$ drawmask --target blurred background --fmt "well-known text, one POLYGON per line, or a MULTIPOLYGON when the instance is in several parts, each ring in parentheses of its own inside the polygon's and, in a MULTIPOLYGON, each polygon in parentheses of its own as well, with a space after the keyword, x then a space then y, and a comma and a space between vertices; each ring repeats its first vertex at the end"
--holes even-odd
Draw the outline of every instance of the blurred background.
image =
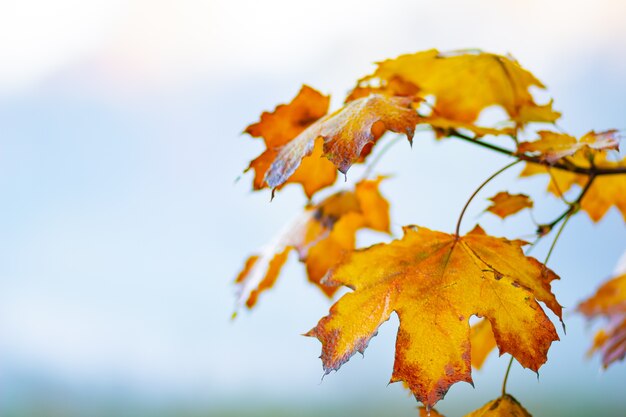
MULTIPOLYGON (((306 202, 298 186, 288 186, 270 203, 269 191, 251 193, 251 174, 239 178, 250 160, 262 151, 262 144, 241 134, 246 125, 277 104, 290 101, 304 82, 332 96, 335 108, 357 79, 373 70, 372 62, 433 47, 441 49, 478 48, 498 53, 510 53, 542 80, 563 116, 559 125, 576 136, 592 129, 626 128, 626 3, 620 0, 435 1, 300 1, 4 0, 0 5, 0 409, 1 416, 416 416, 416 401, 397 384, 386 386, 391 374, 397 317, 384 324, 362 359, 358 356, 322 381, 319 342, 300 336, 326 314, 331 303, 306 281, 302 266, 292 257, 275 288, 262 296, 255 311, 230 321, 234 303, 232 282, 247 256, 272 237, 306 202)), ((626 247, 626 228, 615 208, 597 225, 580 213, 568 226, 549 264, 563 279, 553 287, 566 312, 567 334, 550 349, 549 361, 537 375, 514 364, 508 389, 536 416, 624 416, 626 408, 624 362, 602 372, 598 358, 584 358, 594 332, 572 309, 614 272, 626 247)), ((378 171, 395 176, 381 185, 391 203, 394 233, 410 223, 451 232, 463 203, 482 180, 508 162, 505 158, 454 140, 435 142, 431 133, 419 133, 412 148, 400 142, 379 162, 378 171)), ((493 181, 470 208, 463 227, 468 230, 477 220, 491 234, 526 238, 535 228, 528 211, 503 222, 483 212, 488 197, 503 189, 530 194, 536 199, 538 221, 550 220, 563 209, 558 201, 545 193, 545 179, 515 180, 519 167, 493 181)), ((455 384, 437 408, 449 416, 460 416, 497 397, 508 358, 493 354, 474 378, 476 387, 455 384)), ((389 238, 366 232, 358 236, 361 245, 389 238)), ((362 167, 356 167, 348 174, 348 184, 359 178, 362 167)), ((532 255, 543 258, 549 242, 542 242, 532 255)))

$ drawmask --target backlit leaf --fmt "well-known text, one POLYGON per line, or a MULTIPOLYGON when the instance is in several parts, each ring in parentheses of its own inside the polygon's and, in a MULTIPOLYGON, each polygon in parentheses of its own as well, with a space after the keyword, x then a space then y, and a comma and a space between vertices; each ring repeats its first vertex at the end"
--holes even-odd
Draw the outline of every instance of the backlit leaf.
POLYGON ((406 135, 411 142, 419 116, 411 106, 411 100, 403 97, 390 97, 374 94, 350 102, 337 111, 317 121, 280 149, 266 174, 265 180, 271 188, 281 187, 298 170, 303 159, 311 155, 318 143, 322 143, 322 154, 336 166, 338 170, 345 174, 353 163, 360 159, 364 151, 369 152, 372 145, 388 130, 406 135))
POLYGON ((521 194, 510 194, 507 192, 500 192, 489 199, 492 203, 486 210, 498 216, 503 219, 524 209, 525 208, 533 208, 533 201, 527 195, 521 194))
POLYGON ((293 248, 297 251, 300 261, 306 265, 309 280, 315 284, 328 296, 332 296, 338 288, 332 285, 325 285, 322 281, 329 268, 333 267, 346 253, 352 251, 355 246, 355 235, 358 229, 367 228, 383 232, 389 232, 389 204, 377 189, 382 178, 375 180, 366 180, 357 184, 354 191, 337 192, 318 204, 307 208, 295 221, 287 225, 283 231, 257 254, 250 257, 246 262, 236 281, 238 291, 237 308, 245 304, 249 309, 254 306, 260 293, 273 286, 289 253, 293 248))
POLYGON ((357 352, 363 352, 381 324, 395 311, 399 317, 400 325, 397 338, 394 368, 391 382, 405 381, 418 400, 430 408, 445 395, 451 385, 460 381, 472 382, 471 373, 470 318, 473 314, 490 320, 499 351, 511 353, 522 365, 535 371, 546 361, 547 352, 552 342, 558 339, 554 326, 537 301, 542 301, 560 318, 561 308, 551 291, 551 281, 559 277, 533 258, 526 257, 520 248, 526 243, 488 236, 479 226, 463 237, 411 226, 404 228, 404 237, 387 244, 380 244, 354 252, 329 273, 328 281, 347 286, 355 291, 343 296, 307 335, 317 337, 322 343, 322 360, 325 373, 336 370, 357 352))
POLYGON ((427 51, 404 55, 378 63, 374 73, 361 79, 357 85, 356 92, 369 88, 379 92, 390 89, 389 94, 405 93, 410 90, 405 86, 414 85, 412 94, 421 98, 433 96, 435 100, 433 111, 433 115, 459 122, 474 123, 484 109, 493 105, 501 107, 515 124, 522 125, 529 122, 553 122, 561 115, 552 109, 551 102, 545 105, 538 105, 529 90, 531 87, 544 88, 543 84, 528 71, 523 68, 512 58, 474 50, 445 53, 433 49, 427 51))

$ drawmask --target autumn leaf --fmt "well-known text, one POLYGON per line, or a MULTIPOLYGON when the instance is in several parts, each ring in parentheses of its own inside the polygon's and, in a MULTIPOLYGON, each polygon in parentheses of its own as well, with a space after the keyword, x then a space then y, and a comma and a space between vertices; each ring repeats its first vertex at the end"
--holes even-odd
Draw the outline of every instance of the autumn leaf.
MULTIPOLYGON (((273 112, 264 112, 259 122, 252 124, 246 128, 245 132, 254 137, 263 137, 267 149, 260 155, 252 161, 246 171, 253 169, 255 173, 253 188, 259 190, 267 187, 266 177, 281 148, 300 134, 308 127, 327 113, 330 98, 305 85, 290 103, 277 106, 273 112)), ((337 175, 335 166, 329 161, 322 157, 322 141, 313 144, 308 156, 304 157, 293 174, 280 184, 273 187, 279 188, 288 183, 300 183, 309 198, 320 189, 331 185, 335 182, 337 175)))
POLYGON ((471 352, 471 364, 476 369, 480 369, 484 363, 491 351, 497 347, 497 345, 490 322, 486 319, 483 319, 471 326, 470 330, 471 352))
MULTIPOLYGON (((607 175, 597 176, 580 203, 582 210, 586 212, 595 223, 601 220, 611 207, 616 207, 621 213, 626 222, 626 175, 607 175)), ((589 180, 588 176, 559 169, 550 168, 544 165, 528 163, 520 175, 523 177, 541 174, 551 175, 548 187, 548 191, 560 197, 576 185, 583 188, 589 180)), ((600 169, 605 168, 613 169, 618 168, 626 168, 626 157, 620 161, 610 161, 603 153, 595 155, 593 166, 600 169)), ((582 168, 591 168, 591 162, 581 154, 576 154, 568 159, 574 164, 582 168)))
POLYGON ((561 308, 551 291, 550 282, 558 278, 553 272, 533 258, 525 256, 520 248, 526 243, 488 236, 479 226, 463 237, 412 226, 404 227, 404 237, 387 244, 380 244, 356 251, 330 271, 326 281, 347 286, 355 291, 343 296, 307 335, 317 337, 322 344, 322 361, 325 374, 337 369, 357 352, 363 352, 381 324, 395 311, 400 319, 392 382, 404 381, 419 401, 430 408, 445 395, 451 385, 460 381, 472 382, 471 374, 470 317, 475 315, 487 318, 491 323, 496 341, 501 353, 510 352, 522 365, 535 371, 547 360, 546 354, 552 342, 558 339, 554 326, 537 301, 543 302, 560 318, 561 308))
POLYGON ((598 133, 591 131, 586 134, 579 140, 571 136, 566 134, 548 131, 542 131, 538 132, 540 137, 537 141, 520 143, 517 150, 517 154, 527 154, 538 156, 539 160, 551 164, 580 152, 590 153, 594 151, 619 150, 619 139, 617 130, 611 130, 598 133))
POLYGON ((374 73, 359 80, 357 87, 350 97, 361 95, 368 91, 382 92, 386 91, 390 95, 411 93, 421 99, 434 95, 433 115, 458 122, 474 123, 484 109, 494 105, 503 108, 514 123, 520 125, 530 122, 553 122, 561 115, 552 109, 552 103, 538 105, 529 91, 530 87, 545 88, 543 84, 528 71, 523 68, 512 58, 476 50, 472 50, 443 53, 432 49, 427 51, 404 55, 378 63, 374 73))
POLYGON ((613 363, 626 357, 626 274, 623 274, 608 281, 601 286, 594 295, 583 302, 578 306, 578 310, 589 319, 600 317, 605 317, 608 321, 607 327, 597 332, 591 349, 590 354, 597 352, 601 353, 602 359, 603 367, 606 368, 613 363))
POLYGON ((532 417, 530 413, 513 397, 510 395, 506 394, 495 400, 493 400, 487 403, 482 407, 466 415, 465 417, 532 417))
POLYGON ((260 294, 273 286, 292 248, 297 251, 300 261, 306 265, 309 280, 315 284, 328 296, 332 296, 339 287, 322 283, 322 279, 330 268, 334 266, 344 255, 355 248, 355 234, 359 229, 368 228, 383 232, 389 232, 389 205, 378 189, 382 176, 377 179, 361 181, 355 186, 355 190, 335 193, 318 204, 307 208, 294 222, 288 224, 280 234, 257 254, 249 257, 236 280, 238 295, 236 303, 237 309, 244 304, 250 309, 254 306, 260 294))
POLYGON ((486 210, 498 216, 503 219, 520 211, 526 208, 533 208, 533 203, 529 196, 522 194, 511 194, 507 192, 500 192, 489 199, 492 203, 486 210))
POLYGON ((411 142, 419 116, 411 107, 411 99, 373 94, 348 103, 337 111, 317 121, 280 149, 265 176, 266 183, 272 188, 280 187, 298 170, 305 158, 312 154, 318 143, 322 143, 322 154, 338 168, 344 175, 348 170, 365 152, 369 153, 371 146, 388 130, 406 135, 411 142))
MULTIPOLYGON (((533 417, 528 412, 512 395, 505 394, 501 397, 487 403, 482 407, 466 415, 465 417, 533 417)), ((445 417, 433 409, 428 409, 424 407, 419 407, 420 417, 445 417)))

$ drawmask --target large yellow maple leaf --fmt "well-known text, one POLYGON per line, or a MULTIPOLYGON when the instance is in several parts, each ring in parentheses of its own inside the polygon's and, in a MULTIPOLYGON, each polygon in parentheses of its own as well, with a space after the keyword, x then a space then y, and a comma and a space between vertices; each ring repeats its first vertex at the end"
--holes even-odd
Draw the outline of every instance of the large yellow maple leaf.
POLYGON ((361 79, 349 98, 360 96, 372 91, 422 98, 433 96, 435 100, 433 114, 453 121, 469 123, 474 122, 485 108, 495 105, 501 107, 515 124, 522 125, 529 122, 554 122, 561 115, 552 109, 552 102, 542 106, 536 103, 530 91, 531 87, 546 88, 532 73, 521 67, 513 58, 475 50, 470 50, 445 53, 432 49, 426 51, 404 55, 378 63, 374 73, 361 79))
POLYGON ((431 407, 444 396, 452 384, 461 381, 471 382, 471 353, 469 320, 472 315, 484 317, 490 321, 500 353, 509 352, 525 367, 536 371, 547 359, 547 352, 552 342, 558 339, 554 326, 537 301, 545 303, 557 316, 561 317, 561 307, 551 291, 551 281, 558 278, 553 272, 533 258, 525 256, 520 248, 526 243, 488 236, 479 226, 463 237, 410 226, 404 228, 404 237, 388 244, 379 244, 355 252, 331 271, 326 280, 351 287, 354 291, 343 296, 307 335, 317 337, 322 343, 322 363, 326 373, 336 370, 357 352, 363 352, 381 324, 395 311, 400 319, 393 374, 390 382, 404 381, 418 400, 431 407))
POLYGON ((383 176, 375 180, 365 180, 357 183, 353 191, 343 191, 333 194, 317 204, 309 207, 295 220, 287 225, 281 233, 258 253, 249 257, 236 280, 238 296, 236 301, 237 307, 245 304, 249 309, 255 305, 260 294, 273 286, 291 250, 295 248, 301 262, 305 263, 309 280, 320 288, 326 295, 331 296, 338 290, 337 286, 324 284, 322 280, 329 269, 335 265, 344 255, 355 248, 355 234, 359 229, 368 228, 383 232, 389 232, 389 203, 380 193, 378 188, 383 176))

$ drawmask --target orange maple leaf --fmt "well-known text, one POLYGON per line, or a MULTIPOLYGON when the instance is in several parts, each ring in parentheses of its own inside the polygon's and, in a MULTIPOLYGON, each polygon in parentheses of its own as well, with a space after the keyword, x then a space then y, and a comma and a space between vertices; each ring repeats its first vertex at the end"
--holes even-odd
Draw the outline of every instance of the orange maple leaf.
MULTIPOLYGON (((253 169, 255 173, 253 188, 259 190, 267 187, 266 176, 280 149, 296 137, 309 126, 328 113, 329 97, 323 95, 305 84, 294 99, 288 104, 278 105, 273 112, 264 112, 259 122, 249 125, 244 131, 254 137, 262 137, 267 148, 264 152, 251 162, 246 171, 253 169)), ((337 175, 334 165, 322 157, 322 147, 320 142, 311 151, 309 156, 303 159, 299 167, 290 178, 285 180, 278 188, 282 187, 286 183, 300 183, 309 198, 320 189, 331 185, 335 182, 337 175)))
POLYGON ((517 154, 529 154, 538 156, 540 160, 552 164, 566 157, 568 157, 580 152, 586 153, 610 150, 619 150, 619 141, 618 130, 611 130, 598 133, 591 131, 586 134, 578 140, 572 136, 566 134, 549 131, 542 131, 538 132, 540 138, 532 142, 523 142, 518 145, 517 154))
POLYGON ((603 368, 606 368, 613 363, 626 357, 626 274, 623 274, 608 281, 601 286, 594 295, 583 302, 578 306, 578 310, 589 319, 600 317, 605 317, 609 322, 607 328, 597 332, 591 349, 589 353, 591 354, 599 351, 602 357, 603 368))
POLYGON ((523 68, 513 58, 475 50, 470 50, 445 53, 433 49, 426 51, 404 55, 378 63, 375 72, 359 80, 356 88, 349 97, 362 95, 369 91, 409 95, 422 99, 434 95, 433 115, 458 122, 473 123, 485 108, 495 105, 503 108, 515 124, 520 125, 530 122, 553 122, 561 116, 552 109, 552 103, 537 105, 529 90, 532 87, 545 88, 543 84, 528 71, 523 68))
POLYGON ((335 193, 318 204, 307 208, 301 216, 291 223, 269 244, 262 249, 260 253, 249 258, 236 280, 238 290, 237 307, 245 304, 249 309, 254 306, 260 293, 273 286, 289 253, 293 248, 297 251, 301 262, 305 263, 309 280, 315 284, 328 296, 332 296, 339 287, 331 285, 326 285, 322 281, 328 270, 338 262, 344 254, 354 249, 357 229, 368 228, 383 232, 389 232, 389 204, 379 191, 378 186, 383 177, 376 180, 364 180, 355 185, 355 191, 346 191, 335 193))
POLYGON ((507 192, 500 192, 488 199, 493 203, 486 210, 498 216, 503 219, 520 211, 526 208, 533 208, 533 201, 526 194, 511 194, 507 192))
POLYGON ((325 373, 336 370, 357 352, 363 352, 381 324, 395 311, 400 320, 392 382, 404 381, 418 400, 431 407, 444 396, 451 385, 460 381, 472 382, 469 318, 474 314, 490 320, 499 351, 511 353, 522 365, 535 371, 547 360, 547 352, 552 342, 558 339, 554 326, 537 301, 543 301, 557 316, 561 317, 561 308, 551 291, 551 281, 558 278, 553 272, 533 258, 525 256, 520 248, 526 243, 488 236, 479 226, 463 237, 410 226, 404 228, 404 237, 388 244, 380 244, 354 252, 329 273, 327 281, 348 286, 355 291, 343 296, 307 335, 317 337, 322 343, 322 360, 325 373))
POLYGON ((371 146, 388 130, 398 133, 404 133, 411 142, 419 116, 411 107, 411 100, 403 97, 390 97, 373 94, 348 103, 340 109, 314 123, 280 149, 265 176, 266 183, 273 188, 279 187, 289 179, 300 166, 304 158, 311 155, 318 143, 322 143, 323 155, 335 165, 339 171, 345 174, 351 166, 365 153, 369 153, 371 146))

